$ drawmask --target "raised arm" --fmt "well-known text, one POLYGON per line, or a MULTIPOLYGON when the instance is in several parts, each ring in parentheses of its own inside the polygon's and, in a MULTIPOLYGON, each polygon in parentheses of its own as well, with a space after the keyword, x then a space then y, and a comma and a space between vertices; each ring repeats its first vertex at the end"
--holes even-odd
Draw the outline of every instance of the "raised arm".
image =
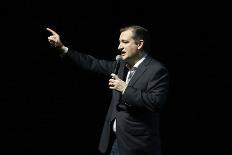
POLYGON ((115 67, 116 63, 113 61, 101 60, 94 57, 93 56, 82 53, 79 52, 68 48, 64 46, 58 33, 57 33, 53 30, 49 28, 45 28, 52 34, 48 37, 48 42, 49 42, 51 46, 55 47, 58 51, 60 51, 62 56, 68 57, 77 65, 84 69, 99 73, 105 74, 110 76, 110 75, 115 67))

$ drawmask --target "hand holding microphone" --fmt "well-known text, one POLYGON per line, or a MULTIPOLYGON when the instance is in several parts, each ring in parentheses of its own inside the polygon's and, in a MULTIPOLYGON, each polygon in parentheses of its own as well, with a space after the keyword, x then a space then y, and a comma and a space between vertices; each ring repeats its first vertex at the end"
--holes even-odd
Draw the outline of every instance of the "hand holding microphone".
POLYGON ((116 90, 120 92, 124 92, 125 88, 126 90, 127 84, 116 75, 118 71, 120 64, 120 60, 122 60, 122 59, 121 55, 117 55, 116 58, 116 65, 114 69, 114 72, 110 75, 112 76, 110 80, 109 81, 109 88, 113 90, 116 90))

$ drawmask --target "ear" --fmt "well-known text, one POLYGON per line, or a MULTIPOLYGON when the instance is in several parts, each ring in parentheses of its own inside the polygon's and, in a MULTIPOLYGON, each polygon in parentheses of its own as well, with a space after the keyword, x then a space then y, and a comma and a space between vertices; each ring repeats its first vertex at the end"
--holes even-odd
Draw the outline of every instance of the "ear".
POLYGON ((144 40, 139 40, 137 46, 138 46, 138 50, 142 49, 144 46, 144 40))

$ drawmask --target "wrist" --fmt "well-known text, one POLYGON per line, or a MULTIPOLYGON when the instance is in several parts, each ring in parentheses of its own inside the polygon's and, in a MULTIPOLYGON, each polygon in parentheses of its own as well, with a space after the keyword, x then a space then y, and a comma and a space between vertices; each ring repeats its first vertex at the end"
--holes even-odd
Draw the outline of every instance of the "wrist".
POLYGON ((127 83, 122 90, 122 95, 124 93, 127 87, 127 83))

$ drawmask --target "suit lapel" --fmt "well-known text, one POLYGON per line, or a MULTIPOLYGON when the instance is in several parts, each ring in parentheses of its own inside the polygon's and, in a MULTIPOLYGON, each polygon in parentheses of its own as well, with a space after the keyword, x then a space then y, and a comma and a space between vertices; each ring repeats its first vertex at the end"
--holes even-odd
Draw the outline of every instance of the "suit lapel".
POLYGON ((146 70, 147 70, 147 66, 151 61, 152 60, 148 55, 147 58, 141 63, 132 77, 128 84, 128 86, 130 86, 134 85, 136 81, 140 78, 141 78, 141 77, 146 70))

